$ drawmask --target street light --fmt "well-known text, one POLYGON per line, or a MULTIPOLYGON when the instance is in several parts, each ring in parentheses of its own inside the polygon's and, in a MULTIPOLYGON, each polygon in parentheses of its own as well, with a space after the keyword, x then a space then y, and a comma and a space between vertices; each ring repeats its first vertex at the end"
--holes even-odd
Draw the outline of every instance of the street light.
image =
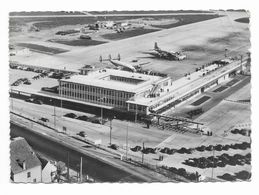
POLYGON ((137 123, 137 104, 136 104, 135 117, 135 123, 137 123))
POLYGON ((112 144, 111 142, 112 136, 111 138, 112 128, 112 119, 110 119, 110 146, 112 144))
POLYGON ((127 126, 126 137, 126 159, 127 161, 128 148, 128 124, 127 122, 127 126))
POLYGON ((56 110, 54 102, 54 99, 49 100, 52 102, 54 108, 53 112, 54 112, 53 118, 54 116, 54 127, 56 130, 56 110))
MULTIPOLYGON (((101 123, 103 126, 103 107, 101 107, 101 123)), ((103 97, 98 99, 99 102, 101 102, 107 97, 105 96, 103 97)))
POLYGON ((110 146, 112 143, 112 120, 116 118, 115 116, 114 116, 110 118, 110 146))

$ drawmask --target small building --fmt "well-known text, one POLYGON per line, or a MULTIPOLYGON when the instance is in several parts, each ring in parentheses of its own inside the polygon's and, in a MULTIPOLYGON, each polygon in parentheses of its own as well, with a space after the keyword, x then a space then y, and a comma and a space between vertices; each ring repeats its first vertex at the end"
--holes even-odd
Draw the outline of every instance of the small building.
POLYGON ((42 174, 41 163, 40 161, 33 150, 24 138, 20 137, 19 137, 12 139, 10 145, 10 149, 11 171, 11 181, 17 183, 35 183, 42 182, 41 176, 42 174))
POLYGON ((54 162, 49 161, 45 159, 39 157, 40 162, 41 160, 42 166, 42 182, 45 183, 52 183, 55 181, 56 171, 57 173, 57 168, 54 162))
POLYGON ((106 21, 105 25, 108 29, 109 28, 113 27, 115 23, 113 22, 115 21, 106 21))

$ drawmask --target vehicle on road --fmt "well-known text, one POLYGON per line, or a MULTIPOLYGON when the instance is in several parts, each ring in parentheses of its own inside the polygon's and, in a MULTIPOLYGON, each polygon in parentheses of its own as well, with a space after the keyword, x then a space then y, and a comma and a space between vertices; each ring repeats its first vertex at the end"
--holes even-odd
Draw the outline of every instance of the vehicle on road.
POLYGON ((33 102, 35 100, 33 98, 29 98, 24 101, 28 102, 33 102))
POLYGON ((49 122, 49 119, 43 117, 38 120, 45 122, 49 122))
POLYGON ((43 104, 43 101, 38 99, 33 98, 29 98, 24 101, 33 103, 37 104, 41 104, 39 105, 43 104))
POLYGON ((76 118, 78 116, 76 114, 72 113, 68 113, 64 115, 65 117, 72 118, 76 118))
POLYGON ((43 101, 38 99, 34 99, 33 103, 34 102, 36 104, 42 105, 43 103, 43 101))
POLYGON ((115 144, 111 144, 110 147, 111 149, 118 150, 119 146, 115 144))
POLYGON ((136 146, 133 148, 131 148, 132 151, 137 152, 141 150, 143 148, 140 146, 136 146))
POLYGON ((87 137, 87 136, 84 131, 80 131, 80 132, 76 134, 82 137, 87 137))
POLYGON ((91 118, 88 120, 92 123, 97 124, 102 124, 101 119, 94 117, 95 118, 91 118))

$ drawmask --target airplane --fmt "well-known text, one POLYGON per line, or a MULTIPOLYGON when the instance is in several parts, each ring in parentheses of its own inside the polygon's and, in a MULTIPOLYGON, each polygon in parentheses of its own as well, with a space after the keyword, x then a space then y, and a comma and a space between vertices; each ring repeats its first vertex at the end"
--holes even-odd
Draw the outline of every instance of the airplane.
POLYGON ((186 59, 187 56, 181 52, 175 52, 163 50, 159 48, 157 42, 155 42, 154 47, 154 49, 152 49, 156 52, 144 52, 146 53, 154 56, 158 58, 161 58, 169 60, 176 60, 180 61, 186 59))
POLYGON ((121 58, 120 55, 119 53, 117 59, 112 59, 111 55, 109 55, 108 59, 103 59, 101 55, 99 59, 100 62, 107 61, 111 62, 111 63, 117 67, 121 67, 131 71, 133 72, 137 72, 137 70, 139 70, 143 64, 144 65, 149 63, 151 62, 144 63, 137 65, 133 66, 135 65, 128 64, 130 63, 120 61, 121 58))

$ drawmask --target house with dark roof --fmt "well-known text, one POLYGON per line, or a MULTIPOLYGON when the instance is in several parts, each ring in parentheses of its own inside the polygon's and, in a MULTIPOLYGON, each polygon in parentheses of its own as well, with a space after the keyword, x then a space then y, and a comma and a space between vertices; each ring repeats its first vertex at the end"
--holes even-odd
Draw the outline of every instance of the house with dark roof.
POLYGON ((41 162, 38 158, 33 150, 24 138, 20 137, 18 137, 12 139, 10 145, 10 149, 11 171, 11 181, 17 183, 35 183, 42 182, 42 173, 41 162))

